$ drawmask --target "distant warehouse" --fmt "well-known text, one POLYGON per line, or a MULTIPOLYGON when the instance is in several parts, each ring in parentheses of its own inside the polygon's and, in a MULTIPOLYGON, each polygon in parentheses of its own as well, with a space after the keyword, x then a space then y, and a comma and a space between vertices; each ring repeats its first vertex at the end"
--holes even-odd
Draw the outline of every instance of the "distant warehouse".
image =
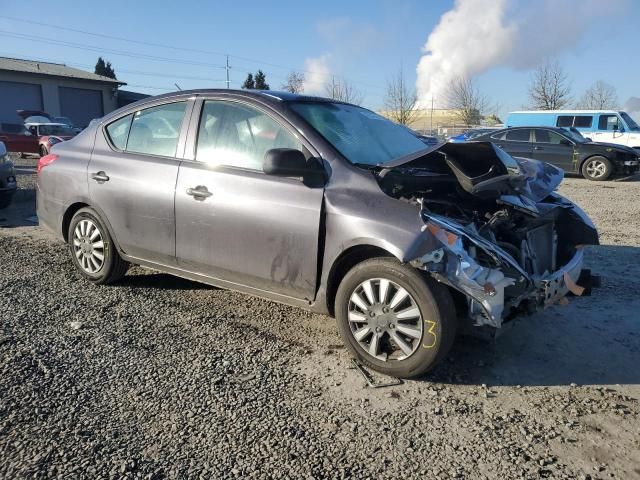
POLYGON ((124 92, 117 89, 126 83, 120 81, 60 64, 10 58, 0 57, 0 122, 16 123, 21 121, 15 111, 20 110, 34 110, 47 112, 51 116, 62 116, 70 118, 76 126, 85 127, 93 118, 98 118, 116 109, 128 101, 122 102, 129 95, 139 95, 132 92, 124 92), (119 101, 118 94, 126 97, 119 101))

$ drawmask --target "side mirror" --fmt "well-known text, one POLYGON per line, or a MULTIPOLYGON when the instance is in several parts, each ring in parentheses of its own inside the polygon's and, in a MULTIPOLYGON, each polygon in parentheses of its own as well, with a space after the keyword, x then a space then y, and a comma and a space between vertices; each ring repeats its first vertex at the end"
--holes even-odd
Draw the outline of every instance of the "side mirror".
POLYGON ((588 142, 593 142, 592 138, 590 137, 585 137, 585 140, 588 142))
POLYGON ((269 149, 265 154, 263 162, 263 170, 265 174, 270 175, 284 177, 302 177, 305 185, 312 186, 318 186, 319 183, 324 183, 325 177, 323 168, 313 161, 308 163, 304 155, 300 150, 285 148, 269 149))

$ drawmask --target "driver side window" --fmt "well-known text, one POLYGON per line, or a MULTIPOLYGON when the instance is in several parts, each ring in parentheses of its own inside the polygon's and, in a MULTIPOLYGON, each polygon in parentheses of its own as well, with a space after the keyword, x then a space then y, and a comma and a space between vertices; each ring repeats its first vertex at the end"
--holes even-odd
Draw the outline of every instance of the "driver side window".
POLYGON ((600 115, 598 129, 602 131, 614 131, 620 129, 619 120, 617 115, 600 115))
POLYGON ((302 145, 299 140, 281 125, 269 116, 261 111, 248 106, 230 102, 220 101, 205 101, 200 120, 196 150, 196 160, 210 164, 230 166, 257 170, 261 171, 265 153, 269 150, 275 148, 290 148, 302 150, 302 145))

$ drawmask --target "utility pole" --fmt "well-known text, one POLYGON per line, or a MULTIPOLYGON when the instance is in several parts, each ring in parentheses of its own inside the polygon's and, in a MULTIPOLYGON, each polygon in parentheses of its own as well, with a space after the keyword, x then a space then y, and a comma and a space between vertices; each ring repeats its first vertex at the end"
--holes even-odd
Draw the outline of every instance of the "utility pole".
POLYGON ((226 88, 229 89, 230 87, 230 78, 229 73, 231 66, 230 68, 229 61, 229 56, 227 53, 226 58, 226 64, 225 68, 226 72, 226 88))

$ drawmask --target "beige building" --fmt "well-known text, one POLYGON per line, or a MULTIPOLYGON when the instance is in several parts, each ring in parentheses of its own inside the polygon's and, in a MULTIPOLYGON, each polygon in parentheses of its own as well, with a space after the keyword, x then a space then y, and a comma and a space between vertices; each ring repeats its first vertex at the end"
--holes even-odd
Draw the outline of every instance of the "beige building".
MULTIPOLYGON (((412 121, 408 126, 414 130, 422 132, 433 132, 433 134, 448 136, 457 134, 469 128, 460 121, 458 111, 453 109, 441 109, 435 108, 433 109, 418 109, 412 121)), ((381 116, 390 117, 387 111, 380 111, 381 116)), ((479 113, 477 124, 481 123, 479 113)))

